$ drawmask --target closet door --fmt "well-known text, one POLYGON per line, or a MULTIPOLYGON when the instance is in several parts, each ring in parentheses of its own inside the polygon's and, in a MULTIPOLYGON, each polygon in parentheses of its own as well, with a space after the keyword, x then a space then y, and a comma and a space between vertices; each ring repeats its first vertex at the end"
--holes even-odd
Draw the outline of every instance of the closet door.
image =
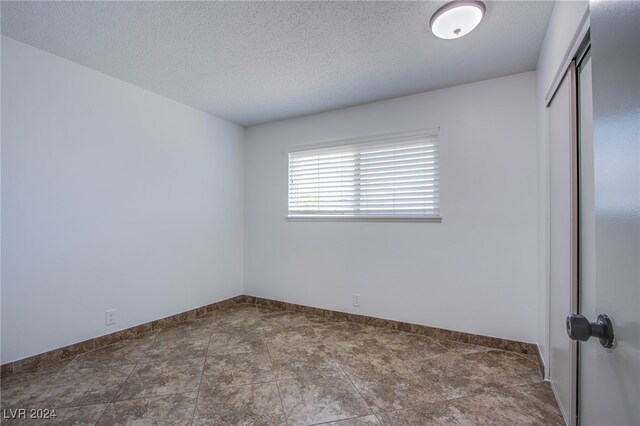
POLYGON ((573 61, 547 107, 547 123, 549 150, 549 245, 549 348, 550 352, 549 365, 549 377, 566 422, 570 425, 576 424, 577 356, 577 347, 575 342, 569 339, 566 329, 566 317, 568 312, 576 312, 577 306, 577 141, 576 98, 576 67, 573 61))

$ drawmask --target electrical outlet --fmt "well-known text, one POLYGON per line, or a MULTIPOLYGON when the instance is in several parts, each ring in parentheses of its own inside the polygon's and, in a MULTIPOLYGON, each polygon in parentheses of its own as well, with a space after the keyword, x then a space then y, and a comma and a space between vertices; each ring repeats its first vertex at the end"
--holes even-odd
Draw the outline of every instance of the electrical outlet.
POLYGON ((353 306, 356 307, 360 307, 360 295, 358 294, 353 294, 353 306))
POLYGON ((115 309, 110 309, 112 310, 107 310, 105 314, 105 324, 106 326, 115 325, 116 323, 116 314, 117 310, 115 309))

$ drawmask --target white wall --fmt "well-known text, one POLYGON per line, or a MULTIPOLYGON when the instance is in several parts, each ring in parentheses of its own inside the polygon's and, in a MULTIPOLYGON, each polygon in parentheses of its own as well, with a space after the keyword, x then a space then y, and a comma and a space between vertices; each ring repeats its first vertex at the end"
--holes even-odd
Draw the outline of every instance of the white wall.
POLYGON ((537 173, 535 72, 521 74, 324 113, 251 127, 245 131, 245 292, 252 295, 326 308, 529 342, 537 342, 537 173), (287 199, 287 158, 282 148, 324 141, 433 127, 441 127, 441 223, 285 222, 287 199), (361 309, 350 306, 353 293, 361 294, 361 309))
POLYGON ((242 253, 243 128, 8 38, 2 37, 2 364, 190 309, 242 293, 242 253), (105 328, 105 309, 118 308, 118 325, 105 328))
POLYGON ((537 313, 538 343, 546 366, 549 357, 548 346, 548 321, 549 245, 549 152, 548 148, 545 118, 545 98, 559 69, 562 65, 566 54, 578 30, 583 17, 588 13, 589 1, 557 1, 549 21, 544 41, 540 51, 536 71, 537 80, 536 97, 536 103, 538 138, 538 248, 538 283, 537 300, 540 307, 537 313))

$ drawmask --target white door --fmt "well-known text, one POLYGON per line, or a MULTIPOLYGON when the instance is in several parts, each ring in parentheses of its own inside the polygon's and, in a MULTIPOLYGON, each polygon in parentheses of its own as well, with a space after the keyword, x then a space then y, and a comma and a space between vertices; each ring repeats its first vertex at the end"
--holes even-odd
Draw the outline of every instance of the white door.
POLYGON ((569 312, 576 312, 577 306, 577 155, 576 67, 573 61, 547 106, 547 122, 549 150, 549 301, 549 378, 561 411, 567 423, 571 425, 576 423, 577 353, 577 345, 566 335, 565 318, 569 312))
POLYGON ((585 88, 592 79, 592 92, 581 90, 580 107, 581 119, 580 158, 580 206, 581 210, 580 241, 581 313, 593 323, 599 314, 608 314, 613 324, 613 348, 604 348, 596 337, 580 343, 579 418, 580 425, 617 426, 640 426, 640 2, 605 2, 591 1, 591 60, 580 67, 580 80, 585 88), (593 116, 593 138, 589 137, 588 114, 593 116))

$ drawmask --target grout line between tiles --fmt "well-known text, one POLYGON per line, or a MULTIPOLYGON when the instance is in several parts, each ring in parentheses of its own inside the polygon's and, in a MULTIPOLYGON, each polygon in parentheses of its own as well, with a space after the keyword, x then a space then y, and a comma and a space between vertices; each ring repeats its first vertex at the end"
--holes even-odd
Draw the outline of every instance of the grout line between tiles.
POLYGON ((139 363, 139 360, 133 367, 129 374, 128 374, 126 379, 122 381, 122 382, 113 396, 98 419, 95 424, 97 425, 109 408, 112 404, 124 385, 128 380, 137 367, 139 363))
POLYGON ((375 414, 374 415, 378 423, 382 426, 386 425, 385 424, 385 422, 383 422, 379 414, 377 413, 375 414))
MULTIPOLYGON (((360 391, 354 383, 350 376, 347 374, 342 365, 334 356, 333 351, 329 348, 332 357, 334 361, 338 366, 349 382, 356 391, 362 400, 370 411, 370 416, 371 414, 375 415, 371 407, 363 396, 360 391)), ((323 338, 314 328, 314 330, 324 345, 326 339, 323 338)), ((367 334, 369 333, 363 328, 364 333, 367 334)), ((363 416, 358 416, 361 417, 363 416)))
MULTIPOLYGON (((113 396, 98 419, 95 424, 97 425, 107 411, 115 400, 122 389, 124 385, 129 379, 133 373, 140 364, 143 357, 144 353, 149 347, 145 347, 136 358, 136 361, 131 371, 125 380, 123 380, 118 389, 113 396)), ((115 342, 112 344, 116 344, 120 342, 115 342)), ((128 340, 129 344, 132 340, 128 340)), ((71 364, 69 363, 65 368, 71 364)), ((101 348, 97 348, 96 351, 101 348)), ((127 341, 126 339, 122 341, 127 341)), ((106 345, 109 346, 111 345, 106 345)))
MULTIPOLYGON (((112 401, 114 404, 124 402, 134 401, 148 399, 157 399, 169 397, 177 395, 187 395, 197 393, 194 391, 188 391, 184 392, 180 392, 168 393, 145 395, 141 396, 137 396, 130 398, 124 399, 120 399, 112 401)), ((58 407, 59 408, 72 408, 90 406, 103 404, 107 403, 92 403, 90 404, 82 404, 70 406, 58 407)))
POLYGON ((283 401, 279 386, 279 380, 274 369, 273 365, 273 361, 270 349, 265 337, 264 338, 264 333, 262 329, 260 329, 263 336, 265 347, 266 347, 269 360, 274 377, 279 399, 281 404, 282 412, 286 423, 289 424, 289 419, 286 410, 285 410, 283 401))
MULTIPOLYGON (((361 393, 359 389, 357 387, 353 382, 350 376, 347 374, 342 365, 339 361, 335 360, 335 361, 338 365, 345 376, 349 382, 353 387, 356 391, 362 400, 370 411, 371 412, 367 415, 375 414, 373 410, 361 393)), ((361 417, 363 416, 358 416, 361 417)))
MULTIPOLYGON (((209 339, 206 350, 199 382, 198 381, 198 386, 196 392, 196 396, 194 404, 193 412, 191 418, 190 425, 192 425, 194 421, 199 399, 200 390, 209 354, 209 350, 211 343, 212 338, 213 340, 213 326, 211 325, 209 336, 209 339)), ((215 315, 212 316, 215 318, 215 315)))

